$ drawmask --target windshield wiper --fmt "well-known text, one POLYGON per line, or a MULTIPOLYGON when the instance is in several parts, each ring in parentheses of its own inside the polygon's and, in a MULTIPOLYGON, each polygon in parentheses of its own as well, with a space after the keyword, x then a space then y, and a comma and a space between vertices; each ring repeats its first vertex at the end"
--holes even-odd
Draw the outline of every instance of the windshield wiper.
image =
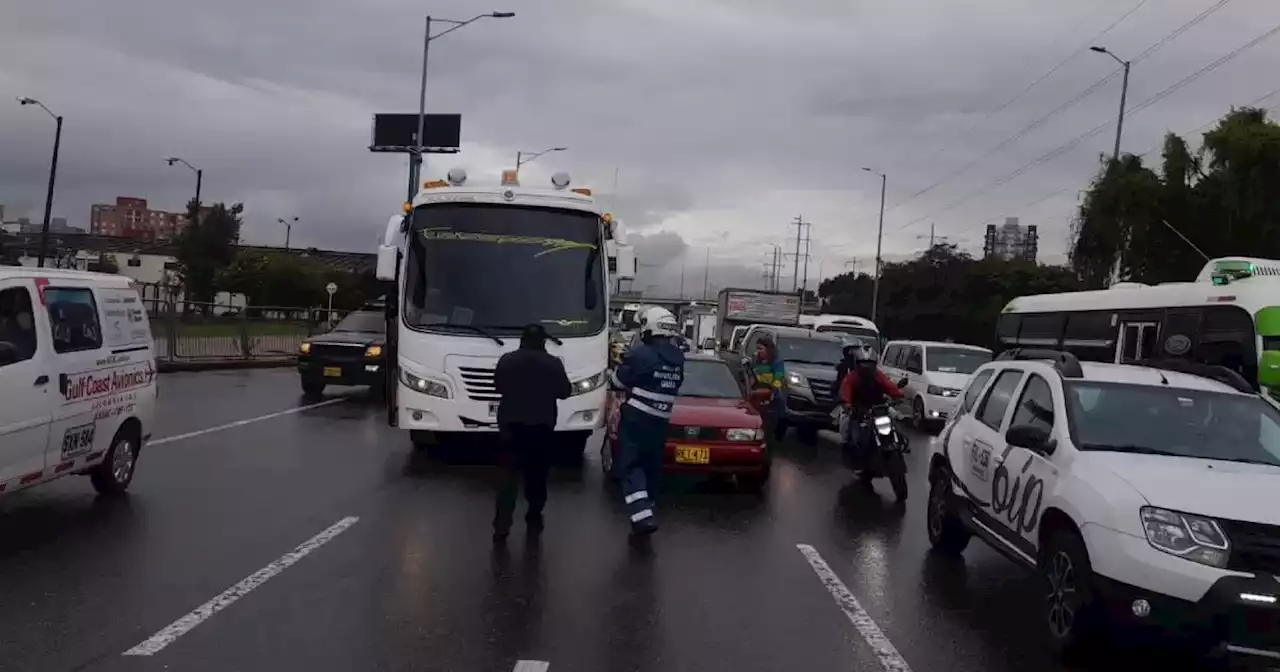
POLYGON ((1182 457, 1195 457, 1182 453, 1174 452, 1162 449, 1132 444, 1119 445, 1086 443, 1080 446, 1084 450, 1115 452, 1182 457))
MULTIPOLYGON (((494 329, 523 331, 525 327, 521 326, 497 325, 489 325, 489 328, 494 329)), ((563 342, 555 336, 547 332, 547 338, 558 345, 563 345, 563 342)))
POLYGON ((467 324, 454 324, 444 323, 440 324, 424 325, 430 328, 452 328, 468 330, 491 339, 501 346, 506 346, 503 340, 486 329, 478 326, 467 324))

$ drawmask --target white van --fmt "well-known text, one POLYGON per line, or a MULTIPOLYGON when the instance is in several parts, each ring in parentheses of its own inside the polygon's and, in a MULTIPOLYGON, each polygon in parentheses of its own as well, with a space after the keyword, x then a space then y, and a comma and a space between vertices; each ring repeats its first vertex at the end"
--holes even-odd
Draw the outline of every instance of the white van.
POLYGON ((102 494, 122 494, 130 485, 140 450, 150 437, 158 392, 152 333, 139 291, 129 277, 67 270, 0 266, 0 410, 0 493, 13 492, 71 474, 89 475, 95 489, 102 494))
POLYGON ((953 415, 958 404, 960 394, 976 369, 992 360, 994 354, 986 348, 949 342, 915 341, 892 341, 887 344, 882 357, 881 366, 887 376, 894 381, 908 379, 908 384, 903 391, 912 408, 912 419, 917 428, 926 431, 935 431, 953 415))

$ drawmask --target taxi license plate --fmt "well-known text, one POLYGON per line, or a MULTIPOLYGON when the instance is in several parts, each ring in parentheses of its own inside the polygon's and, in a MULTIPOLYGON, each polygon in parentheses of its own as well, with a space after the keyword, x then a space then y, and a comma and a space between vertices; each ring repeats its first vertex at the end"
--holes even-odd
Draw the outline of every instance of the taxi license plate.
POLYGON ((323 372, 324 377, 341 377, 342 371, 340 367, 324 367, 323 372))
POLYGON ((709 448, 705 447, 689 446, 676 446, 675 451, 675 462, 683 464, 709 464, 710 460, 710 453, 709 448))

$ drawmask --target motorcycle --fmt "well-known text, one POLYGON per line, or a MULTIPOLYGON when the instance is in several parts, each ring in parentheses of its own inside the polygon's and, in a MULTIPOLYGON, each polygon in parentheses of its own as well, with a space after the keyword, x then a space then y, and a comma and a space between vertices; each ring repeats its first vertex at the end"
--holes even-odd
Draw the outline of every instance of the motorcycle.
POLYGON ((845 438, 842 445, 846 466, 856 473, 860 481, 869 485, 875 478, 884 477, 888 478, 898 502, 905 501, 908 495, 905 457, 910 451, 910 442, 894 425, 895 414, 890 404, 881 404, 872 407, 859 418, 850 418, 851 423, 857 424, 849 429, 861 438, 870 437, 874 445, 869 450, 867 446, 857 446, 862 457, 854 456, 852 442, 845 438))

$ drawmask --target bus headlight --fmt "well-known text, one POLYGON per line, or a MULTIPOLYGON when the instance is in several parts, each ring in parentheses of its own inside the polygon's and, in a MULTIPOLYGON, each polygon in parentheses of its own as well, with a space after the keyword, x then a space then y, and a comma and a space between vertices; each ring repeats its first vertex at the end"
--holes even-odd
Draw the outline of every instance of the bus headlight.
POLYGON ((416 376, 401 369, 400 374, 401 382, 407 387, 413 390, 427 395, 445 399, 451 398, 448 386, 441 382, 416 376))
POLYGON ((603 371, 592 376, 572 382, 572 394, 576 396, 593 391, 603 386, 606 380, 606 372, 603 371))

